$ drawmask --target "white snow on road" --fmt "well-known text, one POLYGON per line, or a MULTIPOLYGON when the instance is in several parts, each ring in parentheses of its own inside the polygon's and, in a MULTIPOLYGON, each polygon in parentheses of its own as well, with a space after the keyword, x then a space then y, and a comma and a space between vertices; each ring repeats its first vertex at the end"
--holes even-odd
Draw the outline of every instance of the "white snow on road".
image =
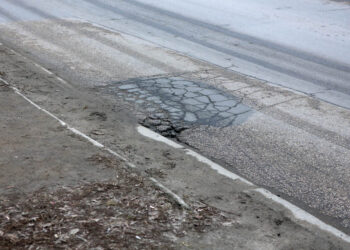
POLYGON ((350 64, 350 51, 350 4, 320 0, 246 0, 242 1, 234 0, 164 0, 160 1, 156 0, 140 0, 140 2, 189 17, 259 38, 297 49, 306 51, 327 58, 341 62, 350 64))

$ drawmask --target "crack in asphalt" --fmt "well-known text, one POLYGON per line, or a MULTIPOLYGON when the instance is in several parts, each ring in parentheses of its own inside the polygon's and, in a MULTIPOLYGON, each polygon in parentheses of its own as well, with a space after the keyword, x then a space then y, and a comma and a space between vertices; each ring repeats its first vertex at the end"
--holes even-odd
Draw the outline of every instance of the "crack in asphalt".
POLYGON ((112 84, 106 87, 108 90, 125 101, 135 103, 147 117, 141 123, 147 127, 151 128, 164 135, 170 137, 175 137, 180 132, 189 127, 203 125, 218 127, 226 127, 242 123, 255 111, 242 103, 242 99, 202 82, 192 81, 178 76, 166 77, 143 78, 138 78, 112 84))

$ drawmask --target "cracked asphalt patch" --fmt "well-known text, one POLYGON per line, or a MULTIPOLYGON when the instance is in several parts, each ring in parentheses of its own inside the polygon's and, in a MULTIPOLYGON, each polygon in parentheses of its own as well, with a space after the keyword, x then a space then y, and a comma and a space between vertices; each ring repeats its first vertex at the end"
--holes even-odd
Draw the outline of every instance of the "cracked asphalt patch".
POLYGON ((142 123, 146 126, 154 129, 164 135, 170 137, 175 137, 177 133, 191 126, 206 125, 217 127, 225 127, 240 124, 246 120, 255 110, 243 104, 241 99, 220 90, 202 82, 187 80, 181 77, 159 77, 157 78, 139 78, 113 84, 107 87, 109 91, 113 93, 125 101, 135 103, 143 112, 147 117, 142 123))

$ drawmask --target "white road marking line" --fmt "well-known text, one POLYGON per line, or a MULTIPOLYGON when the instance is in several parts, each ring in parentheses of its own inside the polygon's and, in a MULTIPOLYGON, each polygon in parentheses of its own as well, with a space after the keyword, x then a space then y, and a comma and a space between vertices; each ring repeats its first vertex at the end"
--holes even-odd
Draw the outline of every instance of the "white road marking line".
POLYGON ((281 198, 275 195, 269 191, 263 188, 257 188, 253 190, 260 193, 263 195, 269 199, 270 199, 280 204, 292 212, 292 213, 298 220, 305 221, 318 227, 323 230, 328 232, 342 239, 347 242, 350 242, 350 236, 344 233, 330 225, 322 221, 304 210, 281 198))
POLYGON ((55 76, 57 80, 58 80, 65 85, 69 87, 72 87, 69 83, 60 77, 56 75, 55 76))
POLYGON ((75 134, 80 136, 81 137, 82 137, 88 141, 95 146, 99 148, 105 148, 105 146, 95 140, 78 130, 74 128, 67 126, 67 130, 68 129, 74 133, 75 134))
MULTIPOLYGON (((29 61, 35 65, 35 66, 43 71, 48 74, 52 76, 53 76, 67 87, 72 88, 71 84, 70 84, 66 81, 60 77, 58 76, 54 73, 42 66, 31 59, 21 54, 10 48, 6 46, 7 50, 8 49, 15 54, 29 61)), ((0 46, 4 44, 0 43, 0 46)))
POLYGON ((126 163, 129 167, 133 168, 137 168, 136 167, 133 163, 130 162, 124 157, 112 150, 108 148, 105 148, 106 151, 115 156, 118 158, 119 158, 126 163))
MULTIPOLYGON (((277 196, 273 194, 269 191, 263 188, 253 188, 250 190, 260 193, 268 199, 272 200, 277 203, 280 204, 291 212, 297 220, 301 221, 305 221, 312 225, 316 226, 322 230, 326 231, 343 240, 350 243, 350 236, 344 233, 332 226, 320 220, 306 211, 277 196)), ((193 156, 199 161, 204 163, 208 165, 215 170, 220 174, 229 178, 233 180, 240 180, 245 183, 254 187, 255 185, 248 181, 244 178, 229 171, 205 157, 192 150, 186 148, 181 145, 162 136, 154 132, 149 129, 139 125, 137 128, 138 132, 144 136, 152 139, 158 141, 162 142, 168 145, 177 149, 182 149, 189 155, 193 156)))
POLYGON ((10 85, 4 80, 0 78, 0 80, 4 82, 9 86, 19 95, 31 104, 38 109, 42 111, 59 122, 62 126, 67 127, 67 124, 51 113, 37 105, 37 104, 33 102, 21 93, 17 88, 13 87, 10 85))
POLYGON ((47 69, 37 63, 34 63, 35 66, 39 68, 45 72, 50 75, 53 75, 53 73, 47 69))
POLYGON ((208 165, 214 170, 215 170, 220 174, 227 177, 232 179, 233 180, 239 180, 248 185, 254 186, 254 184, 253 184, 247 180, 237 175, 232 172, 227 170, 221 166, 217 164, 205 157, 192 150, 188 149, 186 149, 186 154, 190 155, 194 157, 199 161, 208 165))
POLYGON ((153 139, 164 143, 177 149, 185 148, 183 146, 166 138, 143 126, 138 126, 137 129, 139 133, 145 136, 153 139))
POLYGON ((160 188, 164 191, 169 194, 183 207, 187 209, 190 209, 189 205, 187 205, 187 203, 181 198, 176 194, 174 193, 169 189, 163 185, 155 179, 151 177, 149 179, 153 182, 160 188))
MULTIPOLYGON (((68 87, 72 88, 72 86, 66 81, 60 77, 58 76, 54 73, 47 69, 35 62, 34 62, 30 59, 21 55, 23 57, 28 60, 31 60, 36 67, 37 67, 46 73, 52 76, 55 76, 56 79, 68 87)), ((14 53, 16 53, 15 50, 14 53)))
POLYGON ((95 140, 87 135, 76 129, 70 126, 66 123, 50 112, 36 104, 23 94, 15 87, 11 85, 5 80, 1 78, 0 77, 0 81, 1 81, 8 86, 14 90, 16 94, 17 94, 39 110, 45 113, 60 123, 60 125, 64 127, 72 132, 77 135, 85 139, 95 146, 103 149, 117 157, 124 161, 127 165, 131 167, 135 167, 133 163, 128 162, 125 158, 114 151, 95 140))
POLYGON ((168 139, 161 135, 143 126, 139 125, 137 128, 138 132, 144 136, 151 138, 151 139, 159 141, 177 149, 184 149, 186 153, 186 154, 190 155, 194 157, 199 161, 204 163, 208 165, 214 170, 218 172, 220 174, 230 178, 234 180, 239 180, 249 185, 254 186, 254 184, 243 178, 229 171, 205 157, 192 150, 188 149, 187 149, 183 146, 173 141, 168 139))

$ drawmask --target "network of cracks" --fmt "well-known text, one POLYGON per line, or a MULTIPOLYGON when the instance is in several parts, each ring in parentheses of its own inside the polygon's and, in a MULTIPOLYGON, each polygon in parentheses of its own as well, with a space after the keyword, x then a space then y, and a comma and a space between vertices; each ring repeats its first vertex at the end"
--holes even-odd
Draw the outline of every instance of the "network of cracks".
POLYGON ((192 126, 205 125, 219 127, 226 127, 242 123, 252 114, 253 110, 249 107, 241 103, 241 99, 227 93, 221 90, 202 82, 187 80, 182 77, 157 77, 153 78, 139 78, 113 84, 108 86, 109 91, 126 101, 135 104, 138 110, 143 112, 146 116, 142 124, 155 130, 168 137, 175 137, 177 133, 192 126))

